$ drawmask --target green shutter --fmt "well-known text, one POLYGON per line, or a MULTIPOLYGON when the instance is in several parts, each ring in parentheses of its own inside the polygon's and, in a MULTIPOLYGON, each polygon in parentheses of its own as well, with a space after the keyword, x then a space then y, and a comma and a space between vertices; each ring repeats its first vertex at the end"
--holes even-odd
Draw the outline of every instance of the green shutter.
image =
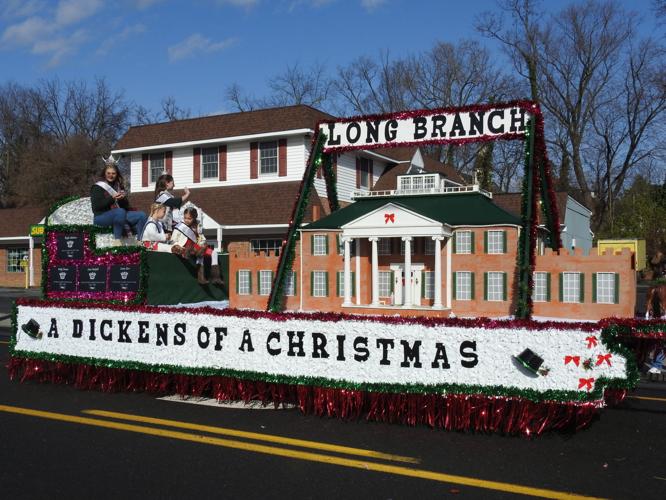
POLYGON ((475 273, 472 272, 471 275, 471 300, 474 300, 475 298, 475 273))
POLYGON ((345 253, 342 251, 341 253, 340 240, 340 235, 338 234, 336 234, 336 244, 337 254, 339 255, 345 253))
POLYGON ((487 301, 488 299, 488 272, 484 272, 484 282, 483 291, 484 289, 483 296, 484 300, 487 301))
POLYGON ((503 242, 503 253, 507 253, 507 233, 505 229, 503 232, 502 230, 503 242))
POLYGON ((453 238, 453 253, 456 254, 457 252, 457 236, 458 232, 454 232, 453 235, 452 240, 453 238))
POLYGON ((597 273, 592 273, 592 302, 595 303, 597 302, 597 273))
POLYGON ((474 231, 470 231, 470 243, 471 247, 470 249, 470 253, 473 254, 475 253, 475 233, 474 231))
POLYGON ((324 274, 325 280, 325 296, 328 296, 329 294, 329 287, 328 272, 327 270, 324 274))
POLYGON ((239 292, 239 275, 240 271, 237 270, 235 274, 236 276, 236 293, 238 296, 239 292))
POLYGON ((314 296, 314 271, 311 271, 311 280, 310 278, 311 286, 311 296, 314 296))
POLYGON ((579 274, 580 278, 579 282, 580 288, 580 303, 584 303, 584 299, 585 295, 584 291, 585 279, 585 275, 582 273, 579 274))
POLYGON ((559 301, 561 304, 564 300, 563 293, 563 273, 559 273, 559 301))
POLYGON ((488 254, 488 231, 484 231, 484 253, 488 254))
POLYGON ((619 303, 619 286, 620 278, 619 273, 614 273, 614 284, 615 282, 614 291, 614 303, 617 304, 619 303))
POLYGON ((314 240, 315 242, 315 236, 313 235, 311 235, 311 255, 313 255, 315 254, 314 249, 315 249, 315 245, 314 240))
POLYGON ((425 298, 425 271, 421 271, 421 297, 424 298, 425 298))
POLYGON ((325 236, 325 254, 328 255, 329 253, 329 235, 327 234, 323 236, 325 236))
POLYGON ((456 293, 457 285, 456 287, 457 279, 457 272, 453 272, 452 294, 452 297, 455 301, 456 299, 456 293))
POLYGON ((546 301, 549 302, 551 301, 551 273, 546 273, 546 301))
POLYGON ((352 294, 350 295, 355 296, 356 296, 356 288, 355 281, 356 283, 355 276, 355 272, 351 272, 351 279, 352 283, 351 284, 352 294))
POLYGON ((252 294, 252 275, 251 271, 248 271, 248 293, 251 294, 252 294))
POLYGON ((294 285, 293 288, 294 296, 298 295, 297 294, 297 284, 298 282, 297 277, 297 273, 295 272, 293 272, 293 280, 294 285))
POLYGON ((507 299, 507 273, 505 272, 503 272, 503 301, 506 301, 507 299))
POLYGON ((257 294, 260 294, 261 290, 261 271, 257 271, 257 294))
POLYGON ((391 271, 390 278, 390 293, 394 293, 394 285, 395 275, 394 271, 391 271))
MULTIPOLYGON (((337 296, 342 296, 340 288, 340 272, 336 272, 336 290, 337 296)), ((344 280, 344 277, 343 278, 344 280)))

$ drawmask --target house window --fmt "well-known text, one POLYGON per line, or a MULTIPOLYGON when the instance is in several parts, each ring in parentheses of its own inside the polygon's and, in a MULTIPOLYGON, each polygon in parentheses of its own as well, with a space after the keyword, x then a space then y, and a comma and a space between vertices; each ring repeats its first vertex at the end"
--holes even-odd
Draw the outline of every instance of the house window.
POLYGON ((423 284, 424 284, 423 295, 425 299, 434 299, 434 281, 435 273, 431 271, 425 271, 423 278, 424 279, 423 284))
POLYGON ((203 148, 201 152, 202 162, 202 178, 218 178, 218 147, 213 147, 211 148, 203 148))
POLYGON ((534 285, 533 292, 533 302, 546 302, 550 300, 550 277, 549 273, 543 272, 535 272, 533 276, 534 285))
POLYGON ((284 296, 296 296, 296 271, 287 271, 286 275, 284 287, 284 296))
POLYGON ((372 173, 372 160, 365 158, 360 158, 359 169, 360 167, 359 176, 359 188, 364 189, 371 189, 372 173))
POLYGON ((249 270, 238 270, 237 281, 237 290, 239 295, 249 295, 251 292, 251 274, 249 270))
POLYGON ((486 234, 487 241, 486 248, 486 253, 491 254, 501 254, 505 253, 505 231, 487 231, 486 234))
POLYGON ((268 141, 260 143, 260 173, 263 175, 272 175, 278 173, 278 145, 277 141, 268 141))
POLYGON ((408 177, 401 177, 400 180, 400 190, 410 190, 411 188, 411 179, 408 177))
POLYGON ((381 255, 390 255, 392 254, 391 243, 391 238, 380 238, 378 244, 378 254, 381 255))
POLYGON ((472 254, 472 231, 455 231, 455 250, 457 254, 472 254))
POLYGON ((616 273, 596 273, 596 295, 598 303, 612 304, 616 302, 616 273))
POLYGON ((435 176, 424 176, 423 179, 423 188, 427 190, 434 189, 435 187, 435 176))
POLYGON ((424 237, 424 249, 425 255, 435 255, 435 251, 436 247, 435 240, 431 239, 433 238, 426 237, 425 239, 424 237))
POLYGON ((269 295, 271 290, 273 278, 273 274, 271 270, 259 270, 259 295, 269 295))
POLYGON ((156 182, 158 178, 162 175, 165 170, 165 153, 156 153, 154 154, 150 154, 150 182, 152 183, 156 182))
MULTIPOLYGON (((337 271, 337 277, 336 281, 337 295, 343 298, 344 294, 344 271, 337 271)), ((350 275, 351 291, 351 295, 354 296, 355 294, 355 273, 351 271, 350 275)))
POLYGON ((282 243, 281 239, 256 239, 251 241, 251 245, 252 251, 256 254, 263 252, 267 255, 272 254, 278 256, 281 249, 282 243))
POLYGON ((378 276, 378 281, 379 297, 390 297, 392 290, 392 279, 393 273, 390 271, 379 271, 378 276))
POLYGON ((324 271, 312 271, 312 295, 315 297, 323 297, 328 296, 328 272, 324 271))
POLYGON ((23 260, 28 258, 28 249, 7 249, 7 272, 12 273, 20 273, 25 271, 21 267, 21 263, 23 260))
POLYGON ((573 272, 562 273, 562 282, 561 280, 562 288, 561 292, 562 298, 562 302, 567 303, 578 303, 582 302, 581 295, 581 273, 573 272))
POLYGON ((455 300, 473 300, 473 273, 466 271, 460 271, 455 273, 455 300))
POLYGON ((313 235, 313 255, 328 255, 328 235, 313 235))
POLYGON ((501 301, 505 300, 506 280, 504 272, 488 272, 486 275, 486 300, 491 301, 501 301))

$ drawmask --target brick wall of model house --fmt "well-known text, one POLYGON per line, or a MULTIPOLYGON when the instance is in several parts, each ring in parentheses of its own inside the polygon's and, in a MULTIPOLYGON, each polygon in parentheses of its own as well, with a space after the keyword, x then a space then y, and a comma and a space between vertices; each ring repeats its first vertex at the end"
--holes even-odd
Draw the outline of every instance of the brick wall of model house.
MULTIPOLYGON (((9 272, 11 266, 13 271, 14 267, 9 265, 8 258, 12 247, 5 247, 0 249, 0 287, 15 287, 20 288, 25 286, 25 272, 9 272)), ((36 287, 41 286, 41 249, 37 248, 33 250, 33 259, 34 281, 36 287)), ((27 248, 22 248, 23 250, 27 250, 27 248)))
MULTIPOLYGON (((537 258, 536 272, 540 273, 540 297, 535 301, 534 314, 538 316, 586 319, 599 319, 610 316, 633 317, 634 313, 636 288, 631 254, 597 256, 595 249, 585 257, 579 249, 571 253, 564 251, 559 255, 548 250, 537 258), (612 293, 598 296, 594 287, 602 286, 602 282, 611 287, 612 293), (564 293, 563 286, 573 287, 582 288, 582 293, 564 293)), ((471 238, 473 253, 452 253, 453 282, 457 281, 455 272, 465 273, 473 281, 465 300, 456 299, 455 283, 452 283, 451 309, 441 313, 426 309, 392 310, 391 314, 448 314, 452 311, 456 316, 483 316, 494 317, 510 315, 515 310, 514 293, 518 229, 511 227, 494 227, 489 229, 504 231, 504 253, 487 254, 486 228, 460 228, 459 230, 473 233, 471 238), (496 300, 489 300, 488 273, 496 273, 500 289, 495 291, 496 300)), ((313 255, 311 233, 304 233, 302 268, 299 241, 294 262, 296 289, 294 295, 286 297, 286 309, 293 310, 346 312, 367 314, 382 312, 365 308, 342 308, 342 298, 338 293, 338 274, 344 270, 344 259, 337 249, 337 231, 313 233, 328 236, 328 255, 313 255), (312 296, 312 271, 326 271, 328 278, 327 296, 312 296)), ((266 286, 263 295, 259 295, 260 271, 272 271, 263 275, 265 279, 273 278, 279 257, 274 254, 254 253, 248 242, 236 242, 229 245, 229 279, 230 305, 234 307, 264 309, 268 298, 266 286), (237 286, 238 271, 250 271, 251 285, 248 294, 239 294, 237 286)), ((355 286, 357 269, 355 255, 351 259, 353 304, 357 304, 357 293, 361 304, 367 307, 371 302, 371 243, 366 239, 360 241, 360 289, 355 286)), ((404 255, 400 255, 400 242, 396 237, 391 244, 392 254, 378 256, 379 271, 390 271, 390 264, 404 263, 404 255)), ((426 272, 434 270, 434 255, 425 255, 423 239, 416 237, 411 262, 423 264, 426 272)), ((446 246, 442 245, 442 302, 446 304, 447 291, 446 276, 446 246)), ((427 308, 434 300, 421 298, 421 305, 427 308)), ((390 304, 391 297, 380 296, 381 304, 390 304)))

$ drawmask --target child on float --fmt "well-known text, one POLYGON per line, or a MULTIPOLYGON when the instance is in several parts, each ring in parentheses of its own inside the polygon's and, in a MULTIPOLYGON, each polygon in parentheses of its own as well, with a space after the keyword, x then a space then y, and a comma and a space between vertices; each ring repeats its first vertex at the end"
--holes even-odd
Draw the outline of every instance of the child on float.
POLYGON ((223 284, 220 274, 220 270, 218 260, 218 251, 207 246, 205 237, 198 233, 198 211, 193 207, 188 207, 183 212, 183 221, 177 224, 174 229, 172 237, 173 244, 182 247, 190 254, 197 256, 197 279, 200 284, 206 284, 209 282, 205 279, 203 262, 205 257, 211 258, 211 272, 210 281, 212 284, 219 285, 223 284))
POLYGON ((173 252, 172 247, 165 231, 162 221, 166 213, 167 207, 159 203, 152 203, 150 210, 150 215, 144 226, 143 232, 141 239, 145 248, 155 251, 168 252, 173 252))
POLYGON ((156 180, 155 191, 155 202, 166 206, 166 212, 162 222, 164 223, 165 231, 169 236, 172 232, 176 224, 182 221, 182 215, 180 209, 185 202, 189 199, 190 191, 186 186, 183 190, 185 194, 181 197, 175 197, 171 192, 175 186, 173 177, 169 174, 163 174, 156 180))
POLYGON ((147 218, 144 212, 131 209, 125 188, 125 181, 118 167, 117 160, 111 155, 107 158, 103 158, 105 165, 99 175, 98 181, 92 185, 90 192, 91 207, 94 215, 93 224, 100 226, 112 226, 114 238, 113 246, 121 246, 123 233, 126 225, 130 226, 135 235, 140 236, 147 218))

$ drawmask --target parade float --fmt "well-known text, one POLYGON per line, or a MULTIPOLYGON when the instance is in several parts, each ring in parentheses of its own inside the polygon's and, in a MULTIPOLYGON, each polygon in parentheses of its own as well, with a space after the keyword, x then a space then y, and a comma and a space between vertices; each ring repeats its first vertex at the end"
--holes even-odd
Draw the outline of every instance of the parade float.
MULTIPOLYGON (((634 355, 626 344, 642 336, 661 335, 659 322, 641 322, 628 317, 593 321, 536 321, 532 319, 538 209, 553 253, 560 251, 560 230, 544 139, 542 115, 537 105, 527 101, 352 118, 321 123, 315 134, 301 187, 281 249, 270 274, 272 282, 263 310, 247 309, 229 293, 229 307, 219 307, 221 292, 199 286, 184 261, 175 255, 158 254, 140 246, 109 247, 110 230, 81 222, 80 214, 86 212, 86 200, 65 200, 52 209, 46 221, 42 300, 18 300, 14 309, 9 374, 15 380, 73 384, 77 388, 213 397, 219 400, 257 400, 273 405, 296 404, 303 412, 348 419, 355 418, 457 430, 474 430, 533 436, 554 429, 579 429, 587 426, 606 404, 620 401, 640 378, 634 355), (456 144, 498 140, 522 140, 526 143, 522 204, 511 294, 512 315, 492 318, 469 313, 455 318, 442 304, 434 303, 439 314, 396 313, 395 308, 337 309, 303 312, 289 306, 287 294, 308 197, 318 168, 323 170, 332 214, 339 210, 331 156, 342 151, 422 144, 456 144)), ((349 260, 345 258, 344 290, 352 291, 349 260)), ((348 304, 350 292, 340 297, 326 297, 328 303, 348 304)), ((233 273, 229 273, 229 287, 236 289, 233 273)), ((341 259, 349 256, 349 246, 345 244, 341 259)))

